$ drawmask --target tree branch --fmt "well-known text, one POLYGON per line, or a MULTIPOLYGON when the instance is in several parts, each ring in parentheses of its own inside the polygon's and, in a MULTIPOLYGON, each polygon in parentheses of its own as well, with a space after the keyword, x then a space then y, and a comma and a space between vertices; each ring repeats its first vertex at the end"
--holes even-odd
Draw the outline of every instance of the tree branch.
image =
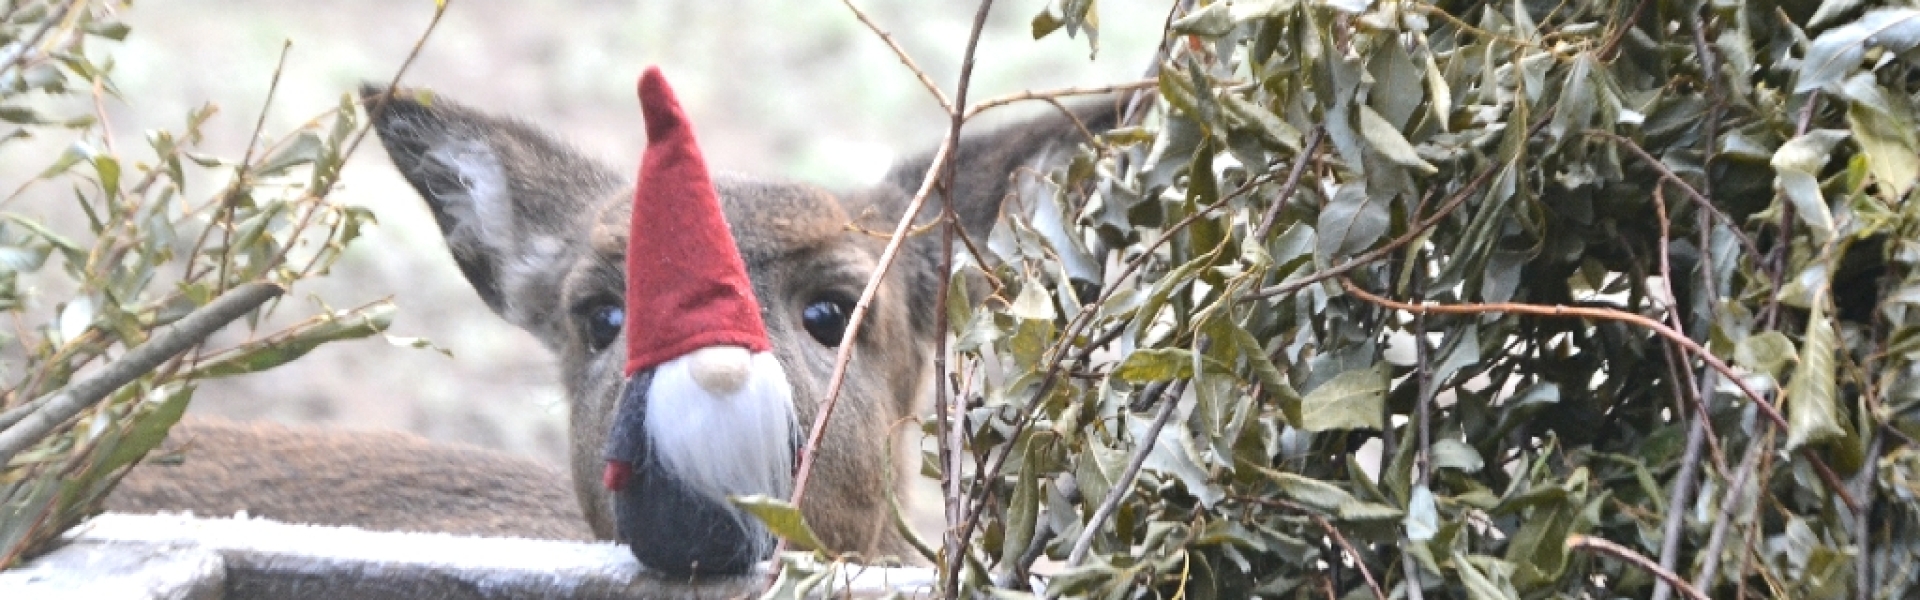
POLYGON ((1587 550, 1616 557, 1654 575, 1692 600, 1709 600, 1707 596, 1671 571, 1660 567, 1647 558, 1625 547, 1604 539, 1575 534, 1569 537, 1566 543, 1567 549, 1587 550))
POLYGON ((91 377, 67 386, 44 400, 35 399, 42 407, 0 433, 0 465, 5 465, 18 453, 39 442, 60 425, 128 383, 157 367, 164 361, 193 347, 219 329, 250 312, 267 301, 284 293, 285 288, 275 283, 258 282, 235 288, 176 322, 172 328, 154 335, 148 342, 132 348, 119 360, 108 364, 91 377))

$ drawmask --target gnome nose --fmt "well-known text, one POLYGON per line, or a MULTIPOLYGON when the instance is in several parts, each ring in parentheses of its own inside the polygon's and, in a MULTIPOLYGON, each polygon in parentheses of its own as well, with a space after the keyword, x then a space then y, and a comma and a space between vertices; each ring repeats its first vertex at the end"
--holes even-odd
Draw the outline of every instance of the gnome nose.
POLYGON ((691 352, 687 358, 690 374, 697 384, 710 393, 719 396, 730 395, 740 390, 745 384, 749 376, 752 358, 749 349, 736 346, 711 346, 691 352))

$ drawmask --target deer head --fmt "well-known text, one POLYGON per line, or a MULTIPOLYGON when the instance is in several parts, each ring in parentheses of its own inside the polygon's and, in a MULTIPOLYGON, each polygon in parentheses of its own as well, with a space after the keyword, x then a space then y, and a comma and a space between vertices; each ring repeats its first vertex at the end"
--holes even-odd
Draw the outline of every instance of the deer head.
MULTIPOLYGON (((532 333, 558 357, 571 406, 571 472, 581 509, 598 537, 627 540, 648 567, 674 574, 739 573, 770 550, 758 525, 742 525, 735 509, 716 500, 713 489, 659 484, 658 478, 610 492, 606 450, 628 443, 623 406, 642 403, 649 429, 674 428, 679 435, 653 438, 652 455, 710 456, 713 461, 763 461, 790 458, 794 441, 775 426, 691 431, 699 405, 629 393, 661 372, 643 370, 627 378, 628 296, 651 292, 629 288, 629 258, 634 237, 671 238, 688 235, 634 216, 634 187, 621 170, 592 160, 534 128, 441 99, 369 88, 363 91, 377 130, 394 164, 431 208, 456 262, 477 293, 500 316, 532 333), (644 519, 621 511, 648 505, 644 519)), ((886 230, 902 216, 930 158, 901 163, 885 181, 865 189, 836 192, 801 183, 720 173, 710 180, 769 342, 765 356, 784 376, 796 423, 812 424, 851 313, 886 240, 865 231, 886 230)), ((904 551, 902 539, 886 527, 887 471, 897 462, 884 449, 896 423, 914 414, 926 386, 941 264, 937 239, 914 239, 880 287, 854 343, 856 354, 819 454, 803 511, 830 548, 874 556, 904 551)), ((1069 117, 1054 115, 1037 122, 962 141, 952 202, 966 233, 981 238, 992 225, 1015 171, 1080 144, 1085 131, 1069 117)), ((1091 129, 1112 123, 1112 107, 1099 107, 1078 116, 1091 129)), ((730 492, 785 493, 747 486, 730 492)), ((924 219, 940 208, 930 201, 924 219)))

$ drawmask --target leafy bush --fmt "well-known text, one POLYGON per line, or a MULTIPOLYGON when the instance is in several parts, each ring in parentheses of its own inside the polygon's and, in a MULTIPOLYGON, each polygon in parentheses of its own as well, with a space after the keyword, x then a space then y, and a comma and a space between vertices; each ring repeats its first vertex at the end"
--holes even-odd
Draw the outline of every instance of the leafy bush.
POLYGON ((175 129, 148 129, 140 151, 115 138, 104 121, 105 105, 116 102, 138 108, 139 97, 121 97, 113 84, 111 46, 129 32, 115 17, 129 2, 57 0, 0 2, 0 153, 11 163, 46 161, 27 181, 1 186, 11 194, 0 201, 0 306, 15 323, 0 334, 7 385, 0 410, 0 569, 14 563, 93 511, 122 474, 158 443, 186 407, 197 381, 265 370, 298 358, 321 343, 378 334, 391 320, 394 306, 384 301, 343 311, 325 307, 288 328, 263 328, 283 292, 326 271, 373 220, 366 210, 329 201, 341 165, 364 135, 355 97, 343 94, 337 107, 286 134, 267 136, 255 126, 254 144, 237 160, 199 153, 200 129, 219 113, 211 104, 189 111, 175 129), (247 331, 204 346, 200 343, 222 325, 247 316, 247 331), (8 208, 29 199, 53 214, 40 221, 8 208), (49 160, 44 152, 65 147, 49 160))
MULTIPOLYGON (((993 300, 975 305, 957 277, 948 308, 953 364, 947 392, 965 403, 929 429, 961 428, 926 459, 948 488, 947 589, 1025 588, 1032 570, 1045 571, 1049 597, 1246 597, 1908 597, 1920 572, 1919 432, 1920 202, 1914 202, 1920 132, 1920 9, 1884 2, 1310 2, 1242 0, 1194 3, 1171 19, 1145 117, 1119 128, 1050 176, 1060 193, 994 240, 993 300)), ((1065 1, 1033 20, 1036 34, 1094 26, 1088 2, 1065 1)))

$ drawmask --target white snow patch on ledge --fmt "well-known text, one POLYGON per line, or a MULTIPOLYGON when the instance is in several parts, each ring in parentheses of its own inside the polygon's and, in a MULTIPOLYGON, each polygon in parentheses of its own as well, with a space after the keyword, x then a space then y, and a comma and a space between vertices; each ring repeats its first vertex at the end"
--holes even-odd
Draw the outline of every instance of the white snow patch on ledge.
MULTIPOLYGON (((766 578, 759 575, 702 582, 668 582, 645 573, 623 545, 461 536, 447 534, 375 532, 353 528, 295 525, 244 517, 204 519, 175 515, 108 514, 86 521, 65 535, 68 545, 13 570, 0 572, 0 598, 194 598, 731 598, 757 595, 766 578)), ((933 575, 925 569, 866 569, 842 584, 857 596, 929 590, 933 575)))

